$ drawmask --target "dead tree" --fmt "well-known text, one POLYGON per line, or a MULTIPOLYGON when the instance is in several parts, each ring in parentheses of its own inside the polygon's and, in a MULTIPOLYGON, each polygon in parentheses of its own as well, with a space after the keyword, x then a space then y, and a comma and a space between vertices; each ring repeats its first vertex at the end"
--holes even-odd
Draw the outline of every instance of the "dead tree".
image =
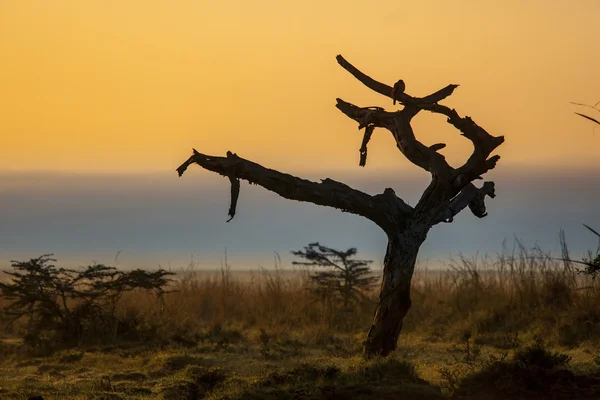
POLYGON ((365 130, 360 151, 360 166, 366 165, 367 145, 376 127, 390 131, 399 150, 408 160, 431 174, 431 181, 416 205, 412 207, 398 197, 390 187, 380 194, 370 195, 333 180, 325 179, 317 183, 267 168, 228 152, 226 157, 208 156, 193 149, 193 155, 176 170, 180 177, 192 163, 227 177, 231 182, 231 205, 229 211, 230 221, 235 214, 241 179, 259 185, 288 199, 332 207, 367 218, 383 229, 389 238, 384 263, 384 273, 374 318, 364 345, 364 354, 367 358, 376 355, 386 356, 395 350, 402 327, 402 322, 411 305, 410 292, 411 281, 419 249, 431 228, 438 223, 448 223, 467 206, 476 217, 486 217, 485 196, 494 197, 494 182, 484 182, 479 189, 472 182, 494 168, 500 156, 491 154, 505 139, 492 136, 467 116, 462 117, 453 109, 438 103, 452 94, 457 85, 451 85, 422 98, 407 95, 403 82, 392 87, 370 78, 339 55, 336 59, 341 66, 371 90, 399 102, 404 107, 398 111, 386 111, 380 107, 359 107, 338 98, 336 107, 365 130), (466 162, 457 169, 449 165, 439 150, 446 146, 442 143, 426 146, 416 138, 411 126, 411 119, 423 110, 442 115, 473 144, 474 150, 466 162))

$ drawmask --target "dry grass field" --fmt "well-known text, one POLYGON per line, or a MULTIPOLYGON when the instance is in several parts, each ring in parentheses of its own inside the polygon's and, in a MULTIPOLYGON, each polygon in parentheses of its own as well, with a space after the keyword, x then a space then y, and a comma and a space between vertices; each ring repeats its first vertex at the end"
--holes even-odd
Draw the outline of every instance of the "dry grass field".
POLYGON ((112 340, 90 332, 78 343, 57 344, 49 337, 28 345, 23 344, 25 320, 5 331, 0 347, 0 399, 24 399, 37 394, 46 399, 399 399, 600 398, 600 282, 578 273, 574 264, 554 260, 539 249, 528 250, 517 245, 515 250, 489 258, 455 260, 445 271, 417 271, 413 283, 413 306, 407 317, 397 351, 389 358, 363 361, 360 350, 372 317, 376 293, 369 293, 366 300, 349 310, 335 302, 317 299, 306 289, 307 273, 272 270, 240 275, 227 269, 213 273, 200 273, 191 266, 179 272, 173 285, 175 291, 160 298, 145 292, 126 292, 116 306, 119 328, 112 340))

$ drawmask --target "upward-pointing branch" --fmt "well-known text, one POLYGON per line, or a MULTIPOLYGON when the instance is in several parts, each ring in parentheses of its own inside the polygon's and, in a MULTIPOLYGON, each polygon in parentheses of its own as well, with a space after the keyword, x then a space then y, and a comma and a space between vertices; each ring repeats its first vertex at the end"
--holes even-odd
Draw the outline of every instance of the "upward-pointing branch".
MULTIPOLYGON (((339 54, 336 59, 340 65, 361 82, 370 89, 387 97, 392 98, 392 91, 393 87, 375 80, 362 72, 346 60, 339 54)), ((459 85, 451 84, 423 98, 413 97, 405 93, 400 93, 394 96, 401 104, 423 105, 436 103, 451 95, 457 86, 459 85)))
MULTIPOLYGON (((455 175, 461 178, 457 181, 462 182, 455 190, 460 190, 468 183, 494 168, 500 156, 490 156, 495 149, 505 141, 503 136, 496 137, 491 135, 467 116, 461 117, 455 110, 437 103, 451 95, 458 85, 451 84, 427 96, 420 98, 411 96, 404 92, 393 95, 405 108, 401 111, 393 114, 399 116, 408 112, 414 115, 421 110, 425 110, 446 116, 447 122, 459 130, 461 134, 472 142, 474 149, 472 154, 462 167, 457 169, 455 175)), ((434 145, 433 151, 427 151, 419 146, 420 142, 415 141, 416 145, 411 145, 406 149, 419 149, 417 156, 409 157, 407 152, 403 151, 409 160, 419 166, 433 172, 434 168, 438 172, 449 172, 442 155, 436 152, 443 145, 434 145), (422 162, 427 159, 426 164, 422 162)), ((351 64, 340 55, 336 57, 339 64, 363 84, 374 91, 392 99, 392 87, 378 81, 370 77, 351 64)), ((388 129, 394 133, 398 146, 402 152, 399 140, 398 133, 404 133, 404 138, 413 141, 414 135, 405 133, 411 131, 409 124, 405 124, 403 132, 393 131, 399 125, 393 126, 389 123, 379 125, 388 129)), ((382 108, 368 115, 382 116, 386 113, 382 108)), ((409 122, 410 118, 404 118, 404 122, 409 122)), ((396 121, 403 121, 399 117, 396 121)))
POLYGON ((450 169, 443 156, 436 151, 442 147, 437 146, 429 147, 420 142, 414 135, 410 122, 412 118, 419 110, 412 107, 408 107, 401 111, 389 112, 379 108, 362 108, 338 98, 336 107, 347 116, 359 123, 359 129, 366 126, 366 130, 361 149, 361 160, 360 165, 363 166, 366 161, 366 146, 370 138, 374 128, 384 128, 389 130, 392 134, 396 142, 398 148, 410 162, 430 172, 442 170, 446 171, 450 169))

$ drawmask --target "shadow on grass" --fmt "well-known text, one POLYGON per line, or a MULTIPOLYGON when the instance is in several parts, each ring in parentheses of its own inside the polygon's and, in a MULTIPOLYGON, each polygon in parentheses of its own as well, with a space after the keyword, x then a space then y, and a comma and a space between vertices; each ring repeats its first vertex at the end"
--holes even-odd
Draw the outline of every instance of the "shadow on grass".
POLYGON ((576 375, 571 371, 566 369, 571 359, 567 355, 547 350, 540 341, 516 352, 511 360, 497 361, 490 363, 480 370, 465 377, 455 391, 452 399, 504 399, 508 398, 521 399, 600 399, 600 373, 584 375, 576 375))
POLYGON ((186 400, 194 400, 203 398, 212 391, 214 387, 222 383, 227 379, 227 375, 219 368, 211 368, 193 365, 186 367, 185 375, 185 379, 177 380, 168 384, 161 389, 162 398, 166 400, 173 400, 177 399, 186 400))
POLYGON ((411 363, 390 359, 360 364, 344 372, 334 366, 330 365, 302 364, 297 367, 273 373, 243 392, 230 399, 235 400, 247 400, 252 399, 269 400, 280 399, 284 400, 293 399, 325 399, 329 400, 342 399, 390 399, 407 398, 419 400, 440 399, 446 398, 441 393, 440 389, 417 377, 414 368, 411 363))

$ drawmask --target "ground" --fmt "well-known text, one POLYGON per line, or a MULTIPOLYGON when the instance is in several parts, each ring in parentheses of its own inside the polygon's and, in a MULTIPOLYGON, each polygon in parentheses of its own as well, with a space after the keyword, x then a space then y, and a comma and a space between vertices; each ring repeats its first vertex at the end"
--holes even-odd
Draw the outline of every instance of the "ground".
MULTIPOLYGON (((240 276, 225 268, 213 274, 201 274, 192 268, 182 272, 163 297, 144 290, 124 293, 116 303, 98 303, 100 314, 82 315, 77 326, 50 319, 53 325, 37 323, 26 315, 13 324, 4 324, 6 318, 0 320, 0 399, 24 399, 41 394, 45 400, 64 399, 293 399, 600 399, 600 280, 581 273, 569 263, 556 261, 539 250, 519 247, 514 251, 484 260, 461 259, 444 271, 419 270, 412 280, 412 307, 404 320, 397 351, 387 359, 362 360, 361 348, 372 319, 378 293, 375 289, 351 307, 330 296, 322 296, 312 291, 306 272, 289 274, 277 269, 240 276), (70 334, 72 325, 82 329, 79 335, 70 334)), ((10 306, 11 302, 0 297, 0 310, 10 306)))
POLYGON ((39 394, 45 399, 266 399, 372 399, 517 398, 600 398, 600 372, 592 349, 551 349, 571 357, 568 367, 548 368, 532 365, 515 366, 511 354, 516 351, 484 345, 480 346, 466 338, 460 343, 433 342, 429 339, 408 334, 401 339, 399 349, 391 358, 362 361, 359 343, 333 337, 319 345, 307 345, 292 338, 276 340, 263 331, 236 333, 225 331, 194 343, 134 343, 59 351, 47 357, 31 357, 18 353, 18 341, 5 340, 3 347, 6 356, 0 367, 0 399, 23 399, 39 394))

